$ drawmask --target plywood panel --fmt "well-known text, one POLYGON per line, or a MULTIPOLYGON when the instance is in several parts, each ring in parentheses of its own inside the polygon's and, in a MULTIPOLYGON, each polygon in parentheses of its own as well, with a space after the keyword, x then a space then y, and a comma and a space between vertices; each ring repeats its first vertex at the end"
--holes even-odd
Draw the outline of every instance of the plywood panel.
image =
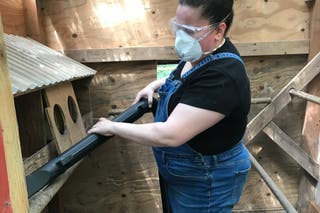
POLYGON ((308 39, 309 26, 308 28, 309 20, 309 10, 305 1, 293 0, 286 0, 282 1, 274 0, 236 0, 234 8, 235 10, 235 15, 234 24, 230 32, 230 37, 235 41, 244 41, 248 42, 265 41, 297 40, 301 40, 308 39))
POLYGON ((145 86, 152 81, 156 79, 156 62, 129 62, 125 63, 103 63, 90 66, 98 71, 98 72, 94 77, 92 81, 92 103, 93 117, 97 118, 101 116, 106 116, 121 112, 122 111, 133 102, 134 99, 137 92, 145 86))
POLYGON ((253 98, 264 97, 274 97, 282 88, 285 85, 306 65, 307 61, 307 56, 299 55, 294 56, 286 56, 252 57, 246 57, 244 58, 251 85, 251 92, 253 98))
POLYGON ((42 99, 42 95, 40 91, 35 92, 24 95, 15 98, 15 103, 16 111, 18 122, 20 136, 20 140, 22 152, 22 156, 25 158, 30 156, 45 145, 47 142, 49 137, 46 134, 46 128, 48 125, 46 121, 43 105, 42 99))
POLYGON ((86 136, 86 134, 84 126, 80 112, 71 82, 66 82, 44 89, 45 93, 46 101, 48 106, 46 110, 52 134, 54 135, 57 146, 58 153, 61 153, 66 150, 86 136))
POLYGON ((10 34, 18 35, 22 36, 26 36, 25 22, 24 19, 23 1, 21 0, 4 0, 0 1, 0 13, 2 17, 3 27, 5 33, 10 34))
MULTIPOLYGON (((146 47, 151 46, 173 46, 173 39, 168 26, 169 19, 175 15, 175 11, 178 1, 174 0, 132 0, 128 1, 122 0, 114 0, 110 1, 104 0, 74 0, 60 1, 49 0, 41 2, 44 14, 44 25, 48 38, 48 45, 55 49, 100 49, 142 46, 146 47)), ((235 1, 235 20, 232 28, 230 32, 230 37, 238 42, 254 42, 269 41, 292 40, 304 40, 308 39, 309 27, 308 29, 309 11, 304 1, 296 0, 286 0, 280 1, 272 0, 266 1, 242 0, 240 1, 235 1)))

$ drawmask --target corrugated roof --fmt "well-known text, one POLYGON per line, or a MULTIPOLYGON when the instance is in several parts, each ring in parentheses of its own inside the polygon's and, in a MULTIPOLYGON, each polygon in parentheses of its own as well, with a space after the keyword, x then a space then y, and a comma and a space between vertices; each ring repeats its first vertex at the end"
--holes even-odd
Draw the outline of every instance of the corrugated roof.
POLYGON ((26 38, 12 35, 4 34, 4 40, 6 45, 8 65, 11 79, 12 81, 12 91, 14 95, 24 93, 56 84, 60 82, 73 80, 93 75, 97 72, 96 71, 44 45, 36 41, 26 38))

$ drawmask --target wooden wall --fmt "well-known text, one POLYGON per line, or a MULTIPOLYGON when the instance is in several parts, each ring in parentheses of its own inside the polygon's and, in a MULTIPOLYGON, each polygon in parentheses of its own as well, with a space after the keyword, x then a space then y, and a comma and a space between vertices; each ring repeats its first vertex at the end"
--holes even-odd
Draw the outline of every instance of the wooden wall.
POLYGON ((24 15, 23 0, 2 0, 4 1, 0 1, 0 13, 2 17, 3 27, 4 32, 10 34, 18 35, 22 36, 26 36, 26 31, 24 15))
MULTIPOLYGON (((55 49, 64 51, 73 50, 85 51, 92 49, 112 49, 142 47, 161 47, 173 45, 173 39, 168 27, 168 21, 175 14, 176 0, 164 1, 160 0, 112 1, 100 1, 96 0, 80 1, 71 0, 65 1, 46 0, 41 5, 44 17, 44 26, 47 36, 48 45, 55 49), (131 13, 134 7, 139 13, 131 13)), ((107 210, 111 212, 161 212, 161 204, 156 165, 152 156, 151 149, 119 138, 114 138, 92 153, 76 172, 62 190, 65 212, 102 212, 107 210)), ((252 44, 252 51, 249 55, 254 55, 256 50, 253 46, 263 43, 274 42, 270 49, 277 48, 278 43, 292 41, 308 41, 309 27, 309 10, 304 1, 294 0, 275 1, 253 0, 239 1, 235 0, 235 21, 229 35, 232 40, 238 44, 252 44)), ((108 57, 102 57, 103 52, 96 56, 98 61, 107 63, 90 63, 86 64, 99 71, 87 88, 91 105, 85 99, 81 100, 83 88, 78 90, 79 103, 81 111, 85 114, 91 113, 93 119, 87 123, 87 128, 100 116, 108 117, 120 112, 130 105, 137 91, 142 88, 149 82, 155 79, 157 61, 144 61, 130 62, 130 57, 124 57, 118 62, 108 62, 108 57)), ((274 52, 266 54, 272 56, 245 57, 251 84, 252 98, 267 97, 274 97, 280 90, 307 62, 307 55, 286 55, 287 45, 281 53, 273 56, 274 52)), ((250 150, 287 196, 292 203, 297 204, 299 179, 296 174, 303 172, 298 165, 279 148, 264 134, 260 134, 249 147, 250 150)), ((247 212, 281 211, 282 207, 256 171, 252 169, 243 195, 240 202, 234 209, 247 212)), ((294 139, 300 142, 305 102, 294 100, 277 118, 275 122, 294 139), (297 122, 287 122, 288 117, 297 122)), ((262 109, 264 105, 253 105, 250 115, 251 118, 262 109)), ((149 115, 138 122, 152 122, 152 117, 149 115)), ((145 55, 142 51, 141 58, 145 55)))
MULTIPOLYGON (((173 39, 168 26, 169 19, 175 15, 177 0, 132 0, 128 1, 122 0, 103 1, 99 0, 71 0, 63 1, 48 0, 40 2, 44 15, 44 26, 47 36, 49 46, 55 49, 63 50, 76 49, 99 49, 142 46, 146 47, 157 46, 169 46, 173 44, 173 39)), ((235 19, 234 24, 230 32, 230 37, 237 42, 261 42, 280 41, 307 40, 309 31, 308 23, 309 17, 309 11, 305 1, 295 0, 281 0, 283 1, 271 0, 267 1, 263 0, 236 0, 234 8, 235 10, 235 19)))
MULTIPOLYGON (((71 50, 112 49, 142 47, 161 47, 173 45, 173 38, 168 27, 168 21, 175 13, 177 0, 115 0, 111 1, 103 0, 46 0, 40 2, 39 8, 44 21, 41 30, 45 30, 47 44, 54 49, 65 51, 71 50)), ((161 212, 161 201, 156 167, 150 147, 141 146, 119 138, 114 138, 92 153, 82 164, 62 190, 61 195, 65 212, 161 212)), ((277 48, 278 43, 294 41, 309 42, 309 10, 305 1, 295 0, 235 0, 235 20, 229 36, 237 44, 251 44, 250 55, 255 55, 255 45, 266 43, 268 49, 277 48), (271 47, 268 42, 274 42, 271 47)), ((129 57, 124 57, 124 62, 104 62, 100 57, 100 63, 86 64, 99 71, 92 81, 87 80, 73 82, 80 108, 88 129, 99 116, 110 117, 120 112, 130 105, 137 91, 156 77, 157 60, 131 62, 129 57)), ((286 55, 287 45, 279 55, 271 51, 267 55, 274 56, 245 57, 251 84, 253 98, 264 97, 274 97, 287 82, 305 65, 307 60, 306 53, 298 55, 286 55)), ((304 171, 264 135, 260 134, 249 147, 250 150, 288 197, 293 204, 297 202, 299 179, 297 174, 304 171)), ((235 210, 259 212, 267 210, 278 212, 282 209, 279 203, 254 169, 252 169, 243 195, 235 210)), ((25 36, 30 28, 26 29, 26 25, 31 26, 25 21, 23 4, 28 1, 10 0, 0 2, 0 10, 3 18, 5 32, 25 36)), ((305 103, 295 99, 274 121, 294 139, 300 142, 305 103), (292 119, 297 122, 287 122, 292 119)), ((252 117, 262 109, 263 105, 254 105, 249 116, 252 117)), ((138 122, 151 122, 153 117, 149 114, 138 122)), ((18 98, 17 108, 24 108, 18 102, 24 98, 18 98)), ((30 150, 24 150, 29 155, 30 150)))

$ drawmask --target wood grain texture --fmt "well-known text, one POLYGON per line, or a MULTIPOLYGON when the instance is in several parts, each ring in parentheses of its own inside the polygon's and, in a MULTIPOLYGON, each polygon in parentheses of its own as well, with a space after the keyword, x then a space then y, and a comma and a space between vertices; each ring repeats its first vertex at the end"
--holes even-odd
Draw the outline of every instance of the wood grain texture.
POLYGON ((8 34, 20 35, 21 36, 26 36, 26 31, 25 26, 24 15, 23 0, 2 0, 4 1, 0 1, 0 12, 2 17, 3 27, 4 32, 8 34))
MULTIPOLYGON (((302 135, 305 141, 303 145, 304 150, 317 162, 319 163, 320 126, 320 105, 308 102, 306 107, 304 125, 302 132, 302 135)), ((312 60, 320 50, 320 0, 315 0, 311 9, 310 20, 310 49, 309 60, 312 60)), ((299 199, 299 211, 306 211, 308 207, 310 200, 315 200, 315 183, 305 176, 302 176, 301 179, 299 199)), ((306 91, 311 94, 318 96, 320 96, 320 75, 319 75, 307 86, 306 91)))
POLYGON ((134 99, 137 92, 146 86, 147 84, 156 79, 156 62, 138 62, 116 63, 110 63, 94 64, 90 67, 97 70, 98 72, 94 77, 92 81, 92 85, 91 89, 92 93, 92 103, 93 117, 96 119, 102 116, 108 116, 111 114, 118 113, 122 111, 133 102, 134 99))
POLYGON ((40 91, 35 92, 24 95, 15 98, 15 105, 18 122, 21 147, 22 152, 22 156, 25 158, 30 156, 44 146, 47 142, 49 134, 47 138, 46 127, 49 124, 45 121, 46 119, 42 99, 42 95, 40 91))
POLYGON ((32 155, 29 157, 24 159, 24 166, 25 174, 26 176, 30 174, 45 164, 50 160, 58 155, 57 153, 56 146, 54 141, 52 141, 40 149, 32 155))
POLYGON ((244 58, 248 75, 250 79, 251 88, 251 92, 252 98, 267 97, 273 98, 282 88, 286 84, 306 65, 307 61, 307 57, 304 55, 298 55, 294 56, 272 56, 250 57, 246 57, 244 58))
POLYGON ((319 167, 318 163, 313 160, 302 148, 298 146, 296 142, 292 139, 282 130, 273 122, 270 122, 264 129, 263 131, 280 147, 281 147, 284 152, 292 158, 304 169, 314 178, 317 180, 319 179, 319 167))
POLYGON ((83 122, 77 102, 73 89, 71 82, 65 82, 49 88, 45 88, 45 94, 47 105, 46 111, 51 129, 52 133, 54 136, 57 143, 57 149, 59 153, 61 153, 86 136, 86 132, 84 127, 83 122), (58 125, 55 118, 55 106, 58 105, 62 112, 64 129, 63 133, 59 132, 58 125), (72 120, 71 111, 68 105, 68 100, 70 96, 74 102, 74 109, 77 115, 77 119, 74 121, 72 120))
POLYGON ((320 213, 320 206, 318 205, 313 201, 312 200, 309 204, 308 212, 306 213, 320 213))
MULTIPOLYGON (((178 60, 177 55, 173 46, 159 46, 149 47, 126 47, 107 49, 82 49, 64 50, 63 53, 72 58, 83 63, 102 62, 127 61, 135 61, 158 60, 178 60)), ((309 40, 302 40, 300 41, 288 41, 266 42, 242 43, 235 43, 236 47, 242 56, 258 56, 281 55, 288 55, 309 54, 309 40)))
POLYGON ((42 26, 42 13, 40 9, 37 4, 37 0, 23 0, 24 16, 25 21, 26 35, 31 38, 41 43, 45 43, 46 39, 45 40, 44 30, 42 26))
MULTIPOLYGON (((168 24, 170 18, 175 16, 175 12, 178 1, 174 0, 162 1, 164 0, 134 0, 130 1, 120 0, 114 0, 110 1, 104 0, 71 0, 63 1, 47 0, 41 2, 44 14, 44 25, 48 39, 48 45, 53 48, 58 50, 69 49, 112 49, 122 47, 130 47, 173 46, 173 39, 168 24)), ((230 32, 230 37, 237 42, 260 42, 296 40, 307 40, 309 31, 308 23, 309 17, 309 11, 304 1, 296 0, 268 1, 242 0, 235 2, 234 8, 235 12, 235 20, 230 32)))
POLYGON ((85 79, 81 79, 73 81, 72 82, 72 83, 77 101, 82 117, 84 124, 85 129, 87 130, 93 125, 93 121, 92 117, 93 113, 92 108, 92 96, 91 98, 92 93, 90 85, 92 78, 83 78, 85 79))
POLYGON ((7 62, 6 50, 3 38, 3 34, 1 18, 0 19, 0 101, 1 105, 0 110, 0 119, 2 134, 2 138, 4 149, 5 154, 7 171, 8 175, 9 189, 11 201, 12 202, 7 204, 11 206, 14 212, 28 213, 28 202, 25 178, 22 158, 19 137, 19 133, 16 114, 15 112, 14 99, 12 93, 11 86, 11 82, 7 62))
POLYGON ((259 41, 275 41, 308 39, 308 35, 309 29, 308 25, 309 17, 309 10, 306 3, 303 1, 296 0, 280 1, 272 0, 267 1, 245 0, 246 1, 238 0, 234 4, 235 16, 234 24, 230 31, 230 36, 233 40, 238 41, 254 42, 259 41))

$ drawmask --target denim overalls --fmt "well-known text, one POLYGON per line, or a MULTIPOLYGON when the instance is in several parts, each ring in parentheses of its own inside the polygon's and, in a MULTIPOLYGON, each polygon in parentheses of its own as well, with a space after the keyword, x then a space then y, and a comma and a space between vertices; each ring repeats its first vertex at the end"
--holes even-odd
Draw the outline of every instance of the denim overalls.
MULTIPOLYGON (((186 143, 178 147, 153 147, 154 155, 157 162, 159 172, 163 203, 164 212, 183 213, 200 213, 204 212, 209 213, 217 212, 218 213, 231 212, 233 205, 238 202, 248 173, 251 167, 248 153, 241 141, 232 148, 222 153, 215 155, 203 155, 194 150, 186 143), (167 209, 169 205, 171 210, 167 209)), ((182 76, 182 81, 176 80, 172 72, 166 80, 165 84, 160 87, 158 91, 159 95, 158 106, 155 118, 155 122, 165 122, 168 117, 168 104, 172 94, 176 92, 181 85, 183 80, 211 61, 223 58, 234 58, 243 63, 240 57, 232 53, 227 52, 208 56, 182 76)), ((182 69, 183 61, 178 65, 177 69, 182 69)), ((218 142, 223 144, 223 141, 218 142)))

